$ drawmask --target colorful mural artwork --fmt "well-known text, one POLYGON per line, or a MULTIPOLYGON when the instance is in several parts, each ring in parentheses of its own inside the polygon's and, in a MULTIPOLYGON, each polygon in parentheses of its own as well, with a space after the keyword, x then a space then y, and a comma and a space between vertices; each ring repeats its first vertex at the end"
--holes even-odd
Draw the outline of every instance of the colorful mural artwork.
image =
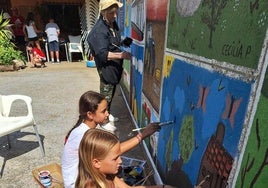
MULTIPOLYGON (((131 19, 131 0, 126 0, 122 2, 124 3, 124 9, 121 8, 120 11, 121 11, 120 13, 125 16, 123 16, 119 17, 120 22, 118 23, 120 24, 119 27, 124 29, 121 32, 121 37, 123 38, 127 37, 131 37, 131 23, 130 25, 131 19)), ((124 86, 124 87, 129 94, 130 90, 130 79, 131 63, 128 61, 124 60, 123 69, 124 67, 122 79, 121 81, 123 82, 122 86, 124 86)), ((123 49, 127 51, 131 51, 132 50, 128 48, 126 49, 122 47, 123 49)), ((130 98, 128 97, 127 97, 128 99, 130 98)))
POLYGON ((268 185, 268 137, 266 127, 268 120, 268 94, 267 75, 263 78, 267 68, 268 30, 267 32, 268 18, 267 12, 268 2, 264 0, 233 0, 218 0, 214 1, 204 0, 124 0, 125 5, 125 15, 123 24, 122 36, 131 36, 133 43, 131 47, 132 59, 131 64, 124 63, 123 86, 127 88, 126 93, 129 97, 129 103, 137 125, 144 128, 149 122, 162 121, 160 122, 171 121, 174 123, 162 127, 160 132, 146 140, 147 146, 158 174, 156 182, 161 182, 179 187, 186 188, 201 184, 207 188, 240 187, 264 187, 268 185))
POLYGON ((131 18, 131 33, 132 39, 133 39, 141 43, 144 43, 145 22, 145 4, 144 0, 133 0, 132 2, 131 13, 132 11, 131 18))
POLYGON ((168 0, 146 0, 146 15, 145 50, 144 64, 143 81, 143 86, 142 90, 144 94, 149 100, 155 110, 159 113, 160 103, 160 98, 162 78, 162 70, 164 53, 165 33, 166 27, 167 5, 168 0))
MULTIPOLYGON (((153 107, 149 104, 151 104, 147 98, 142 93, 142 108, 141 125, 139 126, 143 127, 145 126, 150 122, 159 122, 159 117, 158 113, 155 112, 153 107)), ((151 157, 155 158, 157 153, 158 137, 158 132, 157 132, 151 136, 150 139, 145 139, 146 143, 151 155, 151 157)))
POLYGON ((167 43, 167 48, 173 49, 179 51, 197 55, 220 61, 226 62, 255 69, 258 63, 260 52, 262 48, 268 23, 268 19, 267 10, 268 4, 266 0, 243 0, 245 1, 236 0, 232 1, 228 0, 222 0, 212 1, 208 0, 198 1, 191 0, 189 1, 179 0, 170 1, 169 12, 168 34, 167 43))
POLYGON ((131 101, 132 111, 134 116, 137 121, 138 125, 140 125, 141 117, 142 102, 141 101, 142 77, 143 67, 144 47, 136 44, 135 45, 135 41, 132 45, 132 63, 131 82, 132 90, 131 97, 132 95, 131 101))
POLYGON ((258 106, 255 116, 248 142, 247 147, 244 154, 243 161, 240 168, 240 172, 237 180, 236 187, 242 188, 246 186, 251 187, 266 187, 268 184, 268 139, 267 135, 268 115, 267 117, 268 111, 268 73, 266 69, 266 73, 264 81, 261 92, 260 100, 258 106))
POLYGON ((190 186, 198 184, 203 178, 209 175, 211 179, 210 185, 217 185, 214 181, 221 182, 222 186, 226 184, 232 165, 233 158, 237 157, 239 153, 237 150, 242 131, 250 94, 251 90, 251 83, 249 83, 220 74, 215 71, 210 71, 200 67, 195 66, 181 60, 167 56, 164 67, 170 69, 169 73, 165 70, 166 75, 163 80, 162 102, 161 121, 175 120, 173 126, 162 127, 159 137, 157 159, 158 168, 161 173, 165 183, 174 185, 178 187, 190 186), (216 159, 220 161, 213 160, 218 154, 221 158, 225 156, 224 160, 216 159), (176 169, 181 173, 173 173, 176 169), (222 160, 226 163, 221 164, 222 160))

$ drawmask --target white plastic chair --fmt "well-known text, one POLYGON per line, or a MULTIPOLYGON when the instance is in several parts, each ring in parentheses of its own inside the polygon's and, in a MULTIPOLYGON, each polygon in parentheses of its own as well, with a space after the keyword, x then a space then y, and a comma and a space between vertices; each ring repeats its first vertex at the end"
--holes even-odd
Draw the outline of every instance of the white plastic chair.
MULTIPOLYGON (((33 126, 36 136, 38 140, 41 151, 43 158, 45 155, 44 148, 42 143, 38 132, 37 129, 36 123, 33 116, 32 107, 32 100, 29 96, 21 95, 0 95, 0 137, 7 135, 7 136, 11 133, 18 131, 24 128, 29 126, 33 126), (27 111, 28 111, 27 115, 23 116, 10 116, 10 113, 13 102, 17 100, 21 100, 25 102, 27 106, 27 111)), ((8 145, 10 148, 10 142, 8 136, 8 145)))
POLYGON ((68 35, 69 41, 67 45, 68 45, 68 51, 69 57, 69 61, 72 62, 72 53, 80 53, 82 54, 82 58, 84 58, 83 47, 82 49, 81 35, 76 36, 70 35, 68 35))

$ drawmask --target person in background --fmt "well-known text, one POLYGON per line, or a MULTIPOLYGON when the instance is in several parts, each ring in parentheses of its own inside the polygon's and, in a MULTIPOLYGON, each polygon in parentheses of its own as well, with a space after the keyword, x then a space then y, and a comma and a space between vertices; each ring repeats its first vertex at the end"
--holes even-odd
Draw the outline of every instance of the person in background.
POLYGON ((119 139, 115 135, 103 130, 97 129, 89 129, 84 135, 81 141, 79 148, 79 157, 78 176, 76 180, 75 187, 78 188, 129 188, 133 187, 138 188, 172 188, 172 186, 166 185, 138 186, 130 186, 121 179, 116 176, 120 168, 122 161, 120 156, 122 152, 121 151, 119 139))
POLYGON ((53 18, 50 18, 49 21, 50 22, 46 24, 45 31, 47 35, 48 41, 49 51, 50 53, 51 63, 54 63, 54 54, 55 52, 56 62, 59 63, 60 63, 59 54, 59 38, 60 30, 59 26, 55 23, 53 18))
POLYGON ((30 55, 30 58, 32 66, 32 67, 36 67, 41 66, 41 68, 42 68, 46 67, 45 63, 46 61, 46 57, 42 50, 38 49, 36 46, 32 46, 30 43, 26 48, 26 51, 27 49, 30 55))
POLYGON ((23 47, 24 49, 25 45, 25 39, 23 30, 23 26, 25 21, 24 17, 20 15, 18 9, 16 8, 12 8, 11 11, 12 11, 12 15, 10 19, 11 20, 12 28, 14 32, 15 38, 15 42, 18 47, 23 47))
POLYGON ((32 46, 36 46, 40 51, 41 49, 40 44, 37 34, 38 33, 42 32, 40 31, 36 28, 36 27, 34 19, 34 14, 33 12, 29 12, 26 19, 24 26, 23 24, 23 29, 24 35, 26 39, 26 41, 28 41, 32 46))
MULTIPOLYGON (((114 96, 117 84, 119 83, 122 76, 123 66, 123 59, 131 60, 131 53, 121 50, 120 47, 122 44, 129 47, 132 41, 132 39, 125 40, 121 41, 121 38, 119 28, 116 22, 118 9, 124 5, 116 0, 100 0, 99 4, 100 10, 100 16, 96 23, 89 34, 87 39, 89 43, 92 54, 94 58, 100 79, 100 91, 105 97, 108 102, 108 111, 110 112, 111 103, 114 96)), ((114 117, 110 114, 109 121, 117 121, 119 118, 114 117)))
MULTIPOLYGON (((108 121, 109 113, 107 109, 108 102, 103 95, 97 92, 91 91, 87 91, 80 97, 79 102, 79 118, 77 122, 73 128, 69 131, 66 137, 65 142, 64 148, 62 156, 62 172, 64 183, 64 188, 74 188, 76 179, 78 174, 78 151, 79 145, 84 134, 88 130, 97 128, 101 129, 100 125, 104 124, 108 121)), ((133 148, 139 144, 142 140, 156 132, 160 130, 159 123, 149 123, 146 127, 142 132, 138 134, 134 137, 129 139, 130 140, 125 141, 120 144, 121 150, 121 154, 133 148)), ((92 154, 88 152, 88 156, 92 154)))

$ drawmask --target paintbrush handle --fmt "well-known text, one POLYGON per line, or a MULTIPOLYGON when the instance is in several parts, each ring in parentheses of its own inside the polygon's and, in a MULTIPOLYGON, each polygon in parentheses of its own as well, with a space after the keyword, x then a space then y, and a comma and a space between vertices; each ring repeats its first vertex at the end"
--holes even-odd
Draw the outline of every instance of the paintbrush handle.
POLYGON ((143 127, 141 128, 137 128, 132 130, 132 132, 139 131, 145 129, 147 127, 143 127))
POLYGON ((173 124, 175 122, 173 121, 166 121, 168 122, 163 122, 159 123, 159 126, 163 126, 173 124))
MULTIPOLYGON (((163 122, 159 123, 159 126, 163 126, 172 124, 175 122, 173 121, 166 121, 168 122, 163 122)), ((143 127, 141 128, 137 128, 132 130, 132 132, 139 131, 144 129, 147 127, 143 127)))

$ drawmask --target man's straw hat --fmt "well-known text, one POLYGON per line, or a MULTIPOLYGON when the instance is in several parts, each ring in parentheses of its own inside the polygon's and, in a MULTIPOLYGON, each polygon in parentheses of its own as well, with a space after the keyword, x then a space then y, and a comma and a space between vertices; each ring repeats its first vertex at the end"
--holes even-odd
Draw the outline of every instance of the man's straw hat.
POLYGON ((100 8, 101 11, 106 9, 115 4, 118 5, 119 9, 120 8, 124 5, 117 0, 100 0, 99 4, 100 8))

